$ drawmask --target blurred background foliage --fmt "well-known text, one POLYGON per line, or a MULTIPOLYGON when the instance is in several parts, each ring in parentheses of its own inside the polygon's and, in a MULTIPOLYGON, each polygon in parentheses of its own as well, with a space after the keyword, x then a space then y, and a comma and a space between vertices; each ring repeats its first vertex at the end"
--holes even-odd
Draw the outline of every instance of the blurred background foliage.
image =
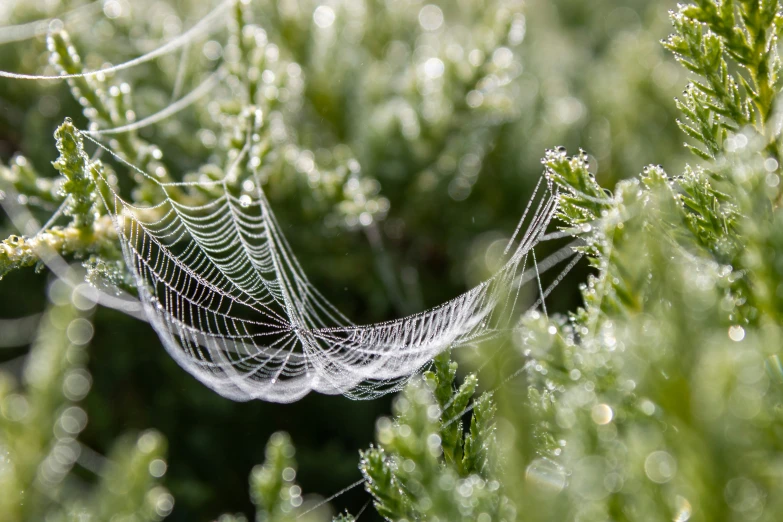
MULTIPOLYGON (((159 111, 196 86, 222 62, 228 63, 231 78, 188 110, 139 132, 135 146, 150 168, 162 167, 174 179, 192 175, 231 145, 220 141, 246 99, 246 82, 261 83, 256 103, 268 113, 271 149, 265 173, 271 202, 294 248, 316 286, 357 323, 383 320, 438 304, 479 281, 495 268, 490 246, 509 236, 540 174, 542 151, 555 145, 588 149, 587 167, 605 188, 637 174, 649 163, 662 164, 668 172, 681 172, 686 158, 672 100, 686 85, 685 73, 659 44, 672 28, 667 13, 675 2, 631 0, 512 0, 436 2, 370 0, 334 2, 281 0, 250 3, 242 30, 229 26, 153 62, 115 74, 105 85, 132 85, 130 120, 159 111), (242 38, 252 39, 259 56, 236 58, 242 38), (160 148, 160 162, 150 145, 160 148)), ((98 454, 109 454, 117 438, 130 431, 137 438, 153 427, 169 442, 165 485, 176 500, 168 520, 210 520, 225 512, 253 512, 246 481, 254 465, 264 461, 266 441, 274 431, 286 430, 297 447, 297 480, 304 491, 328 495, 360 479, 358 451, 374 440, 376 418, 390 412, 391 398, 364 403, 313 394, 294 404, 231 403, 203 387, 171 361, 148 326, 112 310, 97 309, 92 316, 88 366, 92 391, 79 402, 88 419, 78 441, 98 454)), ((0 38, 0 70, 56 75, 46 48, 45 32, 64 27, 87 69, 131 59, 184 32, 214 6, 198 1, 2 2, 0 38), (21 24, 37 34, 31 38, 13 42, 21 24)), ((101 118, 87 117, 65 82, 26 82, 2 79, 0 83, 0 161, 20 169, 18 153, 44 178, 56 180, 53 130, 69 115, 81 129, 101 118)), ((29 269, 10 272, 0 284, 0 317, 19 319, 46 309, 49 274, 29 269)), ((582 266, 548 301, 549 311, 574 310, 581 301, 577 286, 587 272, 582 266)), ((25 345, 3 348, 4 372, 23 382, 25 345)), ((356 487, 332 503, 357 514, 368 495, 356 487)), ((42 185, 32 206, 43 222, 54 207, 42 185)), ((500 414, 513 416, 514 399, 500 403, 500 414)), ((6 219, 0 225, 3 237, 16 232, 6 219)), ((9 167, 5 179, 20 180, 9 167)))

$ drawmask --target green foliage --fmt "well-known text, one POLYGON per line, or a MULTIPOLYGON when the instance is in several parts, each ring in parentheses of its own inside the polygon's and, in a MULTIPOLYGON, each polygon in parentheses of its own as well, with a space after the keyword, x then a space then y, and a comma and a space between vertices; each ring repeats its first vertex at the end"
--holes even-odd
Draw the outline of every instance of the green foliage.
POLYGON ((727 132, 737 132, 750 125, 760 134, 770 137, 772 130, 767 128, 777 94, 781 89, 779 73, 781 63, 777 48, 777 42, 783 27, 783 18, 778 0, 727 0, 720 2, 713 0, 700 0, 692 4, 682 4, 672 17, 675 33, 665 43, 666 48, 672 52, 680 63, 696 75, 686 89, 683 100, 676 103, 687 120, 678 124, 688 136, 704 145, 702 149, 686 146, 704 159, 715 159, 723 150, 727 132))
MULTIPOLYGON (((0 469, 0 519, 11 522, 50 520, 57 521, 101 521, 115 519, 129 519, 152 522, 163 519, 173 508, 173 498, 158 482, 166 470, 165 441, 156 431, 147 431, 138 436, 125 435, 115 443, 107 459, 102 457, 78 441, 78 437, 87 424, 87 414, 79 404, 90 388, 91 378, 86 369, 86 344, 92 335, 93 327, 87 315, 71 303, 71 292, 63 283, 54 283, 51 292, 54 302, 43 316, 38 337, 26 362, 19 383, 10 373, 0 372, 0 451, 4 457, 0 469), (98 475, 87 480, 75 470, 78 465, 98 475)), ((74 295, 73 300, 82 309, 86 308, 84 299, 74 295)))
MULTIPOLYGON (((765 90, 776 83, 776 51, 759 45, 778 31, 777 3, 698 2, 698 6, 682 6, 674 21, 676 34, 668 43, 689 69, 708 81, 689 90, 707 120, 720 126, 719 138, 697 137, 714 163, 686 168, 682 176, 670 178, 661 167, 648 167, 639 179, 620 182, 610 194, 597 187, 582 153, 570 158, 562 150, 549 152, 544 161, 548 179, 560 189, 563 227, 584 241, 582 249, 599 272, 582 287, 584 306, 567 320, 547 319, 535 313, 524 319, 517 346, 523 355, 530 412, 514 413, 514 393, 495 393, 499 410, 513 426, 521 426, 530 415, 535 421, 532 437, 517 433, 505 440, 506 458, 526 465, 526 479, 507 489, 517 505, 541 497, 540 507, 530 514, 529 520, 581 519, 680 520, 754 519, 775 521, 783 510, 774 493, 780 489, 781 392, 779 307, 770 290, 778 281, 767 268, 781 254, 772 247, 779 211, 779 158, 775 144, 778 136, 765 125, 773 104, 765 90), (750 75, 750 81, 733 80, 723 58, 735 58, 750 75), (737 12, 745 25, 722 27, 737 12), (742 50, 740 43, 750 35, 754 54, 742 50)), ((694 115, 697 108, 688 101, 682 105, 694 115)))
POLYGON ((295 450, 287 434, 281 433, 276 433, 269 439, 266 449, 266 462, 261 466, 255 468, 251 474, 251 497, 258 510, 256 519, 260 522, 272 522, 294 520, 298 509, 302 504, 301 488, 295 484, 296 470, 296 464, 294 460, 295 450))
POLYGON ((56 144, 61 156, 52 164, 65 179, 61 189, 68 199, 68 206, 64 211, 73 218, 72 225, 83 231, 88 229, 93 225, 96 216, 95 201, 97 195, 93 176, 97 176, 102 169, 100 162, 90 164, 88 156, 84 150, 83 141, 69 119, 55 131, 56 144))
POLYGON ((463 438, 462 418, 476 385, 476 378, 472 374, 466 377, 459 389, 452 388, 457 367, 446 352, 434 360, 434 371, 425 373, 424 378, 409 384, 394 405, 394 419, 380 418, 376 436, 379 445, 363 452, 360 468, 365 478, 366 490, 373 495, 376 511, 388 520, 514 520, 516 511, 503 492, 495 460, 497 445, 495 438, 494 406, 490 395, 486 394, 473 402, 470 432, 463 438))
POLYGON ((29 203, 36 206, 43 206, 60 202, 62 198, 59 188, 52 178, 41 176, 27 158, 21 155, 16 155, 10 162, 8 167, 0 163, 0 178, 6 185, 10 185, 17 192, 24 195, 29 203))
MULTIPOLYGON (((296 483, 296 471, 295 448, 288 434, 284 432, 276 432, 269 439, 266 446, 266 461, 252 470, 250 477, 250 497, 256 509, 254 521, 259 522, 292 522, 296 520, 315 522, 327 520, 328 507, 323 503, 308 503, 303 499, 301 487, 296 483)), ((247 522, 245 515, 236 515, 222 515, 217 522, 247 522)), ((349 514, 345 513, 332 518, 333 522, 353 522, 354 518, 349 514)))
MULTIPOLYGON (((74 126, 69 118, 55 132, 56 145, 61 156, 51 164, 63 176, 63 182, 56 185, 48 180, 39 184, 35 179, 36 173, 29 167, 28 159, 17 155, 11 169, 0 173, 0 179, 11 183, 13 189, 24 191, 19 197, 38 204, 42 202, 59 202, 60 198, 65 197, 64 214, 72 218, 68 226, 52 226, 30 237, 12 236, 0 243, 0 278, 17 268, 39 265, 54 253, 61 255, 81 257, 97 256, 103 265, 118 260, 120 256, 116 231, 112 222, 105 211, 100 212, 99 196, 95 183, 96 176, 103 176, 107 174, 103 165, 99 160, 91 161, 84 150, 84 140, 81 134, 74 126), (29 186, 36 187, 35 191, 26 191, 29 186)), ((114 277, 118 282, 123 277, 114 277)))
MULTIPOLYGON (((700 23, 674 16, 676 34, 669 47, 690 45, 688 68, 713 83, 690 88, 689 100, 697 100, 703 119, 720 127, 716 139, 698 139, 706 147, 699 156, 719 159, 703 166, 686 167, 681 177, 669 177, 660 165, 648 167, 639 179, 620 182, 610 194, 595 182, 585 152, 569 158, 563 149, 549 151, 543 161, 548 179, 560 192, 559 216, 565 230, 584 241, 580 247, 597 271, 582 288, 584 306, 565 319, 532 313, 523 318, 511 351, 504 356, 524 369, 524 393, 500 386, 491 402, 513 429, 500 432, 503 463, 516 472, 502 475, 503 491, 518 506, 526 506, 524 520, 744 520, 777 520, 783 510, 775 492, 781 489, 779 456, 783 431, 783 373, 780 369, 780 305, 776 267, 780 192, 778 137, 766 124, 773 105, 765 90, 776 82, 776 51, 757 45, 777 32, 778 22, 765 3, 699 3, 700 23), (736 56, 749 73, 750 81, 732 83, 723 55, 736 56), (730 45, 718 20, 727 20, 735 6, 743 21, 730 45), (750 35, 755 54, 741 50, 740 42, 750 35), (704 22, 718 34, 701 39, 704 22), (715 84, 722 74, 723 91, 715 84)), ((396 474, 401 466, 379 449, 366 456, 362 466, 377 471, 368 484, 383 515, 390 519, 426 519, 430 513, 410 501, 396 474)), ((410 423, 413 433, 427 433, 423 423, 406 412, 398 412, 397 423, 410 423)), ((449 385, 454 372, 443 360, 435 366, 449 385)), ((505 383, 507 363, 496 369, 497 380, 505 383)), ((683 5, 679 10, 696 19, 697 8, 683 5)), ((503 342, 484 347, 495 357, 503 342)), ((429 458, 423 455, 412 458, 416 469, 429 458)), ((410 404, 418 388, 412 386, 404 396, 410 404)), ((445 393, 434 388, 440 404, 445 393)), ((681 106, 695 114, 694 104, 681 106)))
MULTIPOLYGON (((649 168, 640 180, 619 183, 604 217, 592 224, 590 233, 581 235, 596 247, 589 254, 600 271, 583 289, 586 307, 562 325, 527 319, 520 349, 531 355, 528 378, 533 408, 543 436, 537 446, 538 459, 528 465, 528 481, 560 484, 562 505, 541 515, 542 520, 556 519, 556 515, 594 520, 626 514, 631 519, 657 518, 714 520, 729 516, 774 520, 782 513, 773 493, 781 487, 778 475, 781 391, 778 372, 768 373, 780 357, 778 312, 772 305, 760 306, 759 290, 775 283, 755 284, 765 278, 747 265, 747 255, 756 240, 774 233, 776 190, 768 186, 769 173, 765 168, 752 169, 753 157, 765 158, 765 152, 745 151, 714 170, 711 181, 686 173, 683 187, 657 167, 649 168), (715 184, 722 193, 733 194, 732 220, 725 220, 716 228, 716 206, 703 206, 711 220, 693 219, 695 202, 682 203, 685 198, 717 202, 715 184), (740 267, 724 264, 715 236, 731 236, 740 267), (760 235, 754 239, 743 232, 748 226, 760 235)), ((551 179, 566 180, 564 163, 552 164, 551 179)), ((767 248, 767 261, 780 255, 767 248)), ((582 171, 583 183, 588 183, 589 173, 582 171)))
MULTIPOLYGON (((336 288, 359 287, 367 299, 344 298, 368 320, 455 294, 472 264, 464 254, 478 232, 514 219, 534 171, 529 160, 554 143, 581 144, 593 151, 569 156, 563 147, 548 151, 542 161, 548 182, 559 191, 559 220, 593 268, 581 290, 581 307, 565 315, 530 312, 513 331, 477 349, 484 373, 457 379, 457 365, 445 353, 395 401, 393 417, 377 421, 376 445, 361 454, 361 471, 377 512, 388 520, 634 520, 780 520, 783 446, 783 240, 778 39, 783 23, 778 0, 696 0, 671 13, 674 33, 664 44, 691 77, 680 100, 661 106, 680 77, 648 36, 660 28, 662 3, 606 0, 509 1, 442 3, 428 26, 420 1, 321 4, 302 0, 232 5, 227 42, 217 54, 213 41, 164 59, 154 74, 69 79, 72 98, 41 87, 26 93, 9 86, 3 96, 24 108, 46 95, 71 111, 80 106, 83 126, 95 132, 134 123, 137 114, 155 114, 209 69, 221 80, 208 98, 155 128, 108 136, 120 157, 165 180, 224 179, 238 188, 258 174, 314 275, 336 288), (676 107, 684 116, 679 124, 699 162, 685 167, 667 118, 676 107), (613 183, 653 159, 667 165, 647 167, 639 178, 613 183), (250 152, 231 177, 228 166, 246 145, 250 152), (376 250, 369 256, 356 230, 364 230, 376 250), (366 268, 374 263, 386 271, 381 277, 366 268)), ((108 519, 136 511, 138 519, 160 519, 172 501, 155 483, 164 442, 151 433, 120 442, 111 465, 88 494, 63 486, 40 488, 45 463, 74 453, 75 433, 62 435, 64 413, 77 406, 61 392, 68 372, 81 372, 82 348, 65 342, 63 322, 46 326, 27 367, 46 378, 29 379, 18 389, 4 380, 1 444, 10 456, 0 471, 0 519, 108 519)), ((0 179, 31 208, 51 212, 65 199, 71 222, 28 237, 11 237, 0 246, 0 275, 41 262, 47 249, 86 260, 94 275, 122 283, 127 275, 91 181, 96 174, 119 178, 118 189, 139 206, 156 203, 148 180, 119 161, 91 162, 81 134, 67 121, 57 132, 59 182, 44 171, 52 146, 36 142, 49 137, 55 116, 27 115, 24 136, 0 179)), ((164 39, 163 16, 150 15, 143 23, 108 22, 113 38, 100 40, 101 31, 54 31, 47 40, 52 71, 74 74, 145 52, 138 34, 164 39)), ((324 519, 302 499, 290 438, 275 433, 267 445, 266 461, 250 475, 257 520, 324 519)), ((196 205, 215 197, 208 190, 183 189, 171 197, 196 205)), ((0 62, 36 69, 35 54, 7 53, 0 62)), ((47 317, 68 313, 67 322, 77 320, 74 309, 58 304, 47 317)), ((483 237, 472 247, 486 269, 483 237)), ((201 13, 201 6, 182 1, 182 12, 201 13)), ((244 515, 223 515, 221 522, 245 521, 244 515)))

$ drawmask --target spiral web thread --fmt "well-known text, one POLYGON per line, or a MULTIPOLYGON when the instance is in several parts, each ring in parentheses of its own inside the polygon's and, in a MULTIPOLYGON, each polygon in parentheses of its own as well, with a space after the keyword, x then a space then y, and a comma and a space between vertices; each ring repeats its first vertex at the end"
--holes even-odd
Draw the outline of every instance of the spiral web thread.
POLYGON ((357 326, 336 309, 309 281, 282 232, 262 188, 261 180, 255 179, 253 196, 238 196, 239 190, 225 180, 236 179, 235 170, 247 153, 247 146, 241 151, 223 181, 164 183, 126 161, 88 135, 84 136, 151 181, 161 190, 162 201, 153 207, 137 207, 123 200, 105 179, 98 179, 106 208, 114 220, 126 262, 133 275, 144 310, 170 355, 186 370, 221 395, 237 401, 260 399, 277 402, 292 402, 312 391, 360 399, 371 398, 393 391, 447 347, 469 344, 493 334, 500 323, 511 317, 519 290, 528 257, 554 215, 557 199, 548 186, 530 200, 521 221, 529 224, 502 268, 490 279, 438 307, 393 321, 357 326), (204 190, 220 194, 207 204, 188 206, 169 197, 170 189, 204 190))

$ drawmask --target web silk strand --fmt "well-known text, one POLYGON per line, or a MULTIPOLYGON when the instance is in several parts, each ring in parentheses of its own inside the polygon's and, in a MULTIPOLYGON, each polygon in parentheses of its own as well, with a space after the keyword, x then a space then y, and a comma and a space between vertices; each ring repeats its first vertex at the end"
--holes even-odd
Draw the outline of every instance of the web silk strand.
POLYGON ((108 74, 137 66, 170 53, 188 44, 202 34, 210 34, 217 26, 216 22, 220 20, 233 4, 235 0, 226 0, 187 31, 171 41, 152 51, 136 58, 120 64, 102 69, 78 74, 48 75, 33 75, 16 73, 8 71, 0 71, 0 77, 21 80, 40 80, 53 81, 77 78, 85 78, 108 74))

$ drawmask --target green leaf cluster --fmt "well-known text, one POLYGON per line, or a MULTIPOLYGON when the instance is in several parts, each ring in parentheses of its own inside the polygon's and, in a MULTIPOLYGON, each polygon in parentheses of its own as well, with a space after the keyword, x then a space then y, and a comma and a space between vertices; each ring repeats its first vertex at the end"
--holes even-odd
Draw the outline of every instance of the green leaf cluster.
MULTIPOLYGON (((361 454, 360 468, 377 512, 387 520, 778 521, 783 511, 783 353, 783 233, 779 34, 783 27, 779 0, 695 0, 671 13, 674 33, 664 44, 690 75, 684 94, 675 104, 696 162, 684 168, 655 165, 607 190, 599 181, 619 177, 593 167, 642 156, 638 148, 569 155, 564 147, 548 150, 542 162, 549 185, 558 192, 560 226, 576 239, 593 272, 580 287, 581 306, 567 314, 528 313, 497 341, 481 345, 483 396, 473 373, 457 380, 457 365, 444 353, 396 399, 392 417, 378 419, 375 445, 361 454)), ((263 179, 272 198, 292 198, 314 220, 367 231, 390 211, 389 193, 417 208, 392 216, 389 236, 416 244, 399 223, 420 224, 436 206, 434 193, 460 201, 482 190, 478 179, 510 163, 509 143, 533 127, 537 138, 568 135, 537 120, 524 120, 516 106, 537 109, 549 120, 580 122, 580 101, 572 98, 575 72, 553 76, 539 86, 543 103, 529 102, 519 85, 532 86, 518 59, 526 25, 518 3, 497 1, 489 7, 469 1, 460 24, 452 24, 446 7, 442 30, 422 27, 419 2, 366 2, 366 11, 330 8, 335 32, 316 23, 314 2, 251 4, 237 1, 218 72, 226 79, 213 104, 198 104, 184 118, 199 129, 193 138, 176 124, 144 139, 128 132, 110 143, 121 159, 103 166, 86 156, 82 135, 67 121, 56 133, 62 182, 39 176, 24 156, 16 156, 0 176, 34 207, 54 207, 66 198, 71 223, 27 238, 12 237, 0 246, 0 274, 39 262, 42 248, 90 258, 100 273, 123 274, 92 180, 121 171, 120 187, 136 203, 156 203, 150 180, 122 163, 123 158, 162 179, 225 179, 240 192, 253 173, 263 179), (246 145, 250 153, 228 180, 233 160, 246 145)), ((149 478, 160 470, 162 441, 153 434, 119 447, 112 468, 86 498, 62 487, 39 488, 52 469, 69 471, 82 416, 62 390, 81 374, 80 350, 63 341, 77 312, 59 305, 50 312, 22 387, 6 382, 2 398, 3 446, 12 465, 2 468, 0 510, 11 521, 78 515, 99 520, 134 511, 152 521, 171 499, 149 478)), ((326 516, 302 498, 290 438, 278 433, 268 442, 266 462, 251 473, 250 491, 258 519, 273 522, 326 516)), ((109 77, 72 80, 69 85, 93 131, 133 123, 136 114, 164 106, 169 84, 149 86, 148 96, 130 101, 130 87, 109 77)), ((85 69, 69 36, 56 32, 48 40, 54 69, 73 74, 85 69)), ((562 25, 600 15, 609 2, 562 2, 550 10, 562 25)), ((657 133, 661 143, 669 138, 642 105, 638 133, 657 133)), ((171 196, 193 204, 214 198, 208 190, 186 189, 171 196)), ((610 63, 596 64, 595 83, 616 81, 610 63)), ((500 190, 490 189, 478 218, 491 216, 500 190)), ((545 30, 530 27, 537 43, 547 43, 545 30)), ((220 521, 244 521, 243 515, 225 515, 220 521)), ((533 57, 524 67, 544 69, 533 57)))
POLYGON ((394 404, 394 419, 380 418, 376 436, 379 445, 362 452, 360 468, 365 478, 366 489, 373 497, 376 511, 388 520, 481 520, 515 520, 516 509, 503 492, 498 468, 495 411, 491 395, 485 394, 471 402, 477 383, 475 375, 467 375, 459 388, 453 388, 458 364, 450 361, 450 353, 444 353, 435 358, 432 371, 426 372, 421 380, 410 383, 394 404), (470 410, 471 416, 469 433, 463 435, 463 418, 470 410))
POLYGON ((86 368, 88 343, 93 331, 89 312, 94 304, 57 281, 51 288, 52 305, 40 319, 39 332, 19 378, 4 370, 0 372, 0 448, 3 458, 0 468, 0 519, 11 522, 50 520, 55 521, 99 521, 123 519, 151 522, 160 521, 171 512, 175 500, 159 482, 166 471, 166 441, 158 432, 151 430, 135 435, 127 434, 118 439, 105 458, 78 440, 88 421, 87 413, 79 404, 88 392, 92 381, 86 368))

